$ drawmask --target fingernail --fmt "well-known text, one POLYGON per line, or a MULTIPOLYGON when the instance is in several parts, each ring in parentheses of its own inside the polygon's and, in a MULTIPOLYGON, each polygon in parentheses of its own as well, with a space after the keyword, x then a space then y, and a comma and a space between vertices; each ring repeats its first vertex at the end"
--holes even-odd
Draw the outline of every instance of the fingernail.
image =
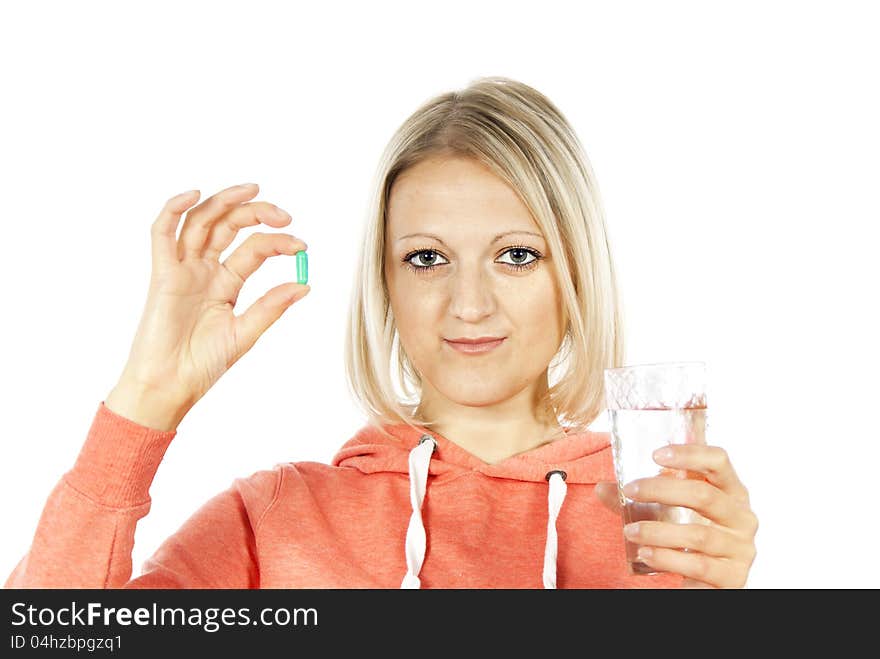
POLYGON ((629 483, 628 483, 623 487, 623 491, 627 496, 631 497, 635 496, 638 492, 638 483, 634 481, 629 483))
POLYGON ((637 558, 642 561, 649 560, 653 554, 653 550, 649 547, 640 547, 637 552, 637 558))
POLYGON ((624 533, 627 538, 633 539, 638 537, 639 533, 639 523, 631 523, 624 526, 624 533))
POLYGON ((665 463, 670 461, 674 458, 674 453, 672 449, 668 447, 663 447, 658 449, 653 452, 653 458, 656 462, 661 463, 665 463))

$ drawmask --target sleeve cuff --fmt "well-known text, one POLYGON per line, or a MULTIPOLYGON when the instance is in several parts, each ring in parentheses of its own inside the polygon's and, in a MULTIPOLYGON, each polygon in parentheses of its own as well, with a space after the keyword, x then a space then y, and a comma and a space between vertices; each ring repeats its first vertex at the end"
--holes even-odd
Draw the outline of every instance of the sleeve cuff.
POLYGON ((72 469, 64 477, 68 484, 97 503, 110 507, 123 508, 138 506, 149 501, 149 489, 167 448, 177 431, 159 431, 139 424, 113 412, 101 401, 85 442, 72 469))

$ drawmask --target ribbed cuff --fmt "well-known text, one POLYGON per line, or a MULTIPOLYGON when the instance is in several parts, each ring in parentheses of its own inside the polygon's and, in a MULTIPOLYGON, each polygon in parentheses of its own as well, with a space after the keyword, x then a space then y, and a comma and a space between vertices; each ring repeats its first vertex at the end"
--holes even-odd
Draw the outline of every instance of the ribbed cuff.
POLYGON ((73 467, 65 476, 66 482, 77 490, 102 505, 117 508, 134 507, 149 502, 149 488, 167 448, 176 434, 176 430, 168 431, 155 430, 137 423, 117 414, 104 405, 102 400, 94 418, 86 440, 73 467))

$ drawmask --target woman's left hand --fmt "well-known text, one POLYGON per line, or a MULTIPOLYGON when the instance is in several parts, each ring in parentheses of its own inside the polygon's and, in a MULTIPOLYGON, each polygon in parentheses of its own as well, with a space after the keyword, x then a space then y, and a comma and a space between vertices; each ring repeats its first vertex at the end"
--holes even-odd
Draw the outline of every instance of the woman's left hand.
POLYGON ((665 467, 699 473, 700 479, 659 476, 634 480, 624 485, 624 495, 635 501, 660 503, 691 508, 708 520, 707 524, 685 524, 657 521, 644 521, 627 524, 623 529, 627 538, 639 546, 639 559, 660 571, 677 573, 685 577, 685 587, 743 588, 756 555, 755 538, 759 521, 750 506, 748 491, 739 479, 725 450, 719 447, 689 444, 665 446, 654 453, 655 462, 665 467))

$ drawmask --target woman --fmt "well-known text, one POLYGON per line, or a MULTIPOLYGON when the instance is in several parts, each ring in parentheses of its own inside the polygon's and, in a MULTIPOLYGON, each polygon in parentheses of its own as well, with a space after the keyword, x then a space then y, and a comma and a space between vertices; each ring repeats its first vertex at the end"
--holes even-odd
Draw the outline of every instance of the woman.
POLYGON ((288 214, 267 201, 251 201, 259 191, 255 184, 227 188, 197 205, 198 190, 169 199, 152 226, 152 279, 144 312, 120 380, 100 405, 77 461, 49 496, 30 549, 6 583, 7 587, 332 588, 743 587, 755 553, 756 516, 725 452, 718 447, 680 446, 661 465, 702 472, 704 480, 644 479, 629 486, 634 499, 690 506, 713 521, 700 527, 649 521, 627 527, 626 536, 643 547, 639 557, 659 573, 648 576, 628 573, 608 436, 586 428, 603 410, 603 369, 623 364, 623 343, 615 276, 596 184, 581 145, 559 110, 536 90, 507 78, 485 78, 424 103, 395 133, 382 160, 354 287, 346 348, 347 375, 369 422, 342 446, 330 464, 286 463, 241 479, 205 504, 132 576, 131 554, 136 523, 150 510, 149 486, 182 417, 286 310, 310 292, 306 283, 275 286, 238 317, 232 312, 243 283, 270 256, 305 251, 306 243, 287 233, 253 233, 222 264, 217 260, 242 228, 262 223, 279 229, 292 221, 288 214))

